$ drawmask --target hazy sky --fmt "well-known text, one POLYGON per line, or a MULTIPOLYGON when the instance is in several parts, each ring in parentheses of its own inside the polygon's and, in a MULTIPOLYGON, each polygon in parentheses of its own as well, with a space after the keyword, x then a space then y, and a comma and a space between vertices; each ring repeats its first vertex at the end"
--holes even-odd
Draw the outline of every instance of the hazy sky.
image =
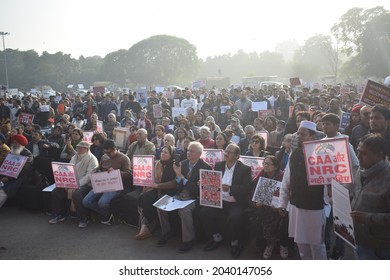
POLYGON ((380 5, 390 10, 390 0, 331 0, 317 1, 297 0, 293 1, 267 0, 159 0, 39 0, 0 0, 0 31, 11 32, 6 38, 6 47, 21 50, 33 49, 40 54, 44 51, 51 53, 59 51, 69 54, 73 57, 99 55, 103 57, 108 53, 121 49, 128 49, 134 44, 153 35, 166 34, 184 38, 197 47, 199 57, 203 58, 229 52, 233 54, 239 50, 260 52, 266 50, 274 51, 276 43, 295 38, 299 44, 303 44, 305 39, 316 34, 330 34, 330 28, 351 7, 372 8, 380 5))

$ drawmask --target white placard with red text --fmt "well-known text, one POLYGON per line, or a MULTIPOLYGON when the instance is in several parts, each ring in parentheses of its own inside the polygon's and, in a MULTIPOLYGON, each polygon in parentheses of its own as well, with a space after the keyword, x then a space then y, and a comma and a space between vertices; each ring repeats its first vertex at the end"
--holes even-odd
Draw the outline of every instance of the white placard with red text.
POLYGON ((27 157, 25 156, 11 154, 9 153, 2 164, 0 168, 0 174, 8 177, 17 178, 22 170, 27 160, 27 157))
POLYGON ((224 159, 223 150, 219 149, 204 149, 202 153, 201 158, 202 159, 214 169, 215 163, 218 162, 223 161, 224 159))
POLYGON ((21 112, 18 116, 18 121, 19 123, 32 124, 34 117, 34 115, 32 114, 21 112))
POLYGON ((304 145, 305 162, 307 174, 308 185, 318 185, 331 184, 333 178, 337 182, 345 184, 346 183, 353 183, 353 178, 350 163, 350 158, 348 146, 348 138, 331 138, 323 140, 306 142, 304 145))
POLYGON ((251 172, 252 180, 254 180, 260 173, 263 169, 263 165, 264 157, 260 157, 244 156, 240 156, 239 160, 244 164, 250 167, 251 168, 251 172))
POLYGON ((58 188, 62 188, 77 189, 79 188, 79 182, 77 177, 77 173, 74 164, 67 163, 53 162, 52 163, 52 168, 55 182, 55 186, 58 188))
POLYGON ((210 207, 218 208, 222 208, 222 171, 217 171, 200 169, 200 179, 199 183, 200 193, 200 205, 210 207))
POLYGON ((133 156, 132 164, 133 172, 133 185, 138 186, 150 186, 155 183, 154 182, 154 166, 155 168, 154 160, 154 156, 133 156))

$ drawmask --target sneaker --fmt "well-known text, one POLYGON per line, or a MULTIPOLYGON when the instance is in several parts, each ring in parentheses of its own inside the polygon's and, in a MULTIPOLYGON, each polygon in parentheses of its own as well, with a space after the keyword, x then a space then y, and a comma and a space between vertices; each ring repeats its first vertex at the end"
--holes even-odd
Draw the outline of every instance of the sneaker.
POLYGON ((87 225, 88 221, 83 221, 85 222, 79 222, 78 227, 78 228, 82 229, 87 227, 87 225))
POLYGON ((289 253, 288 248, 287 246, 280 246, 280 254, 281 258, 285 259, 288 258, 289 253))
POLYGON ((333 250, 333 252, 329 259, 330 260, 343 260, 344 258, 343 252, 342 254, 339 250, 333 250))
POLYGON ((57 215, 56 217, 50 220, 49 219, 49 224, 56 224, 65 220, 66 219, 65 217, 61 215, 57 215))
POLYGON ((273 244, 268 244, 265 249, 263 254, 263 258, 266 259, 270 259, 272 255, 273 251, 273 246, 274 248, 273 244))

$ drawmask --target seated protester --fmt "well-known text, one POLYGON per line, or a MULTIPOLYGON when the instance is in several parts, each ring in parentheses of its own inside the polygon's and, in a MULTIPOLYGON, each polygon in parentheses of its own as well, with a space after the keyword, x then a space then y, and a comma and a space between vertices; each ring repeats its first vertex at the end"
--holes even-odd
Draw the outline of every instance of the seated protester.
MULTIPOLYGON (((175 131, 174 133, 175 137, 177 134, 177 130, 178 128, 182 128, 186 130, 189 137, 190 136, 194 138, 194 134, 190 127, 188 120, 186 118, 182 117, 182 119, 181 117, 179 121, 178 119, 178 127, 175 131)), ((178 118, 179 120, 179 117, 178 118)))
POLYGON ((240 148, 242 155, 246 155, 244 154, 248 151, 249 145, 251 138, 255 133, 255 129, 252 125, 248 125, 244 127, 245 137, 240 139, 240 140, 238 144, 240 148))
POLYGON ((75 113, 72 123, 77 127, 75 128, 83 129, 84 125, 85 125, 84 120, 84 118, 82 114, 78 113, 76 115, 75 113))
MULTIPOLYGON (((263 255, 263 259, 270 259, 272 255, 274 247, 277 243, 280 243, 280 256, 285 260, 288 256, 288 247, 291 243, 288 237, 288 230, 287 226, 283 227, 282 225, 288 225, 288 216, 282 217, 279 215, 278 210, 270 206, 264 205, 258 202, 253 202, 253 206, 257 211, 254 213, 260 218, 259 220, 261 224, 262 232, 257 233, 261 236, 256 237, 257 244, 260 239, 265 239, 266 245, 263 255), (282 218, 287 221, 282 222, 282 218)), ((252 187, 253 191, 255 190, 261 176, 262 177, 267 178, 281 182, 283 178, 283 171, 280 170, 280 164, 278 159, 274 156, 267 156, 263 163, 264 168, 253 182, 252 187)))
POLYGON ((10 150, 9 146, 5 144, 6 139, 4 135, 0 133, 0 166, 1 166, 7 156, 10 151, 10 150))
POLYGON ((277 151, 275 156, 277 157, 280 163, 280 167, 282 171, 284 171, 287 165, 288 160, 291 152, 291 148, 292 134, 286 134, 282 143, 282 148, 278 151, 277 151))
POLYGON ((183 128, 179 128, 181 127, 177 128, 175 132, 176 144, 175 146, 178 148, 183 150, 183 143, 185 139, 188 135, 188 132, 183 128))
POLYGON ((109 115, 108 113, 108 120, 104 125, 104 131, 106 134, 108 139, 113 139, 113 132, 114 128, 119 127, 120 127, 120 124, 117 120, 116 122, 116 117, 114 113, 110 113, 109 115))
MULTIPOLYGON (((109 172, 116 169, 120 170, 123 186, 127 186, 131 184, 131 171, 130 160, 127 156, 120 152, 116 146, 114 141, 109 139, 103 144, 104 154, 102 157, 99 167, 99 171, 107 171, 109 172)), ((103 217, 103 224, 111 225, 112 220, 113 216, 110 213, 110 203, 113 199, 119 195, 121 191, 115 191, 95 194, 92 189, 83 199, 82 203, 85 207, 98 213, 103 217)))
POLYGON ((197 141, 201 143, 205 149, 211 149, 214 147, 215 141, 211 138, 210 137, 210 128, 206 126, 203 126, 199 128, 199 137, 200 137, 197 141))
POLYGON ((31 179, 32 173, 32 169, 33 157, 30 151, 25 148, 28 143, 27 139, 22 135, 18 134, 11 137, 11 149, 10 154, 17 155, 26 156, 27 160, 17 179, 5 176, 2 176, 0 180, 0 209, 7 199, 14 197, 22 185, 26 184, 31 179))
POLYGON ((106 138, 104 134, 102 133, 95 133, 92 137, 92 144, 90 147, 90 151, 97 159, 100 163, 101 158, 103 155, 104 154, 103 145, 106 140, 106 138))
POLYGON ((83 137, 83 134, 81 130, 76 128, 74 129, 73 129, 70 138, 69 136, 67 137, 65 145, 62 151, 60 156, 61 160, 68 161, 76 154, 76 147, 78 143, 82 141, 83 137))
POLYGON ((75 165, 76 172, 80 188, 75 190, 62 188, 54 188, 51 194, 52 204, 52 211, 55 217, 49 220, 49 224, 55 224, 64 221, 68 213, 68 197, 72 196, 79 222, 78 228, 85 228, 87 225, 87 212, 82 203, 82 199, 91 191, 90 175, 94 173, 98 169, 99 165, 98 161, 94 155, 89 151, 89 143, 82 141, 77 144, 76 150, 78 152, 71 158, 70 163, 75 165))
POLYGON ((62 127, 62 130, 63 134, 67 134, 68 132, 68 125, 67 121, 63 118, 61 118, 57 124, 58 125, 62 127))
POLYGON ((58 125, 53 128, 52 133, 48 138, 48 141, 51 143, 57 143, 61 151, 65 144, 65 139, 63 135, 62 136, 63 131, 61 126, 58 125))
POLYGON ((151 141, 155 146, 157 151, 160 147, 161 149, 164 145, 164 137, 165 133, 164 128, 162 125, 156 125, 155 128, 155 135, 151 140, 151 141))
MULTIPOLYGON (((222 132, 221 131, 218 125, 213 121, 207 121, 207 118, 206 120, 206 126, 210 128, 210 138, 214 140, 215 140, 216 137, 218 133, 222 132)), ((214 119, 212 118, 214 117, 210 116, 208 117, 214 119)))
POLYGON ((136 124, 138 128, 145 128, 148 133, 148 135, 151 135, 152 133, 152 123, 147 117, 147 111, 148 110, 144 109, 139 113, 139 118, 137 122, 134 124, 136 124))
POLYGON ((141 128, 137 130, 136 135, 137 141, 133 142, 129 147, 126 154, 129 158, 131 161, 134 155, 155 155, 155 147, 153 143, 148 140, 148 134, 146 130, 146 129, 141 128))
POLYGON ((96 131, 96 121, 98 120, 98 116, 97 113, 92 113, 86 124, 85 123, 84 131, 96 131))
POLYGON ((243 138, 245 134, 243 129, 237 116, 233 117, 233 115, 231 119, 230 125, 227 126, 226 129, 231 130, 233 134, 233 136, 238 136, 240 140, 242 138, 243 138))
POLYGON ((177 183, 175 179, 176 175, 173 168, 175 153, 174 147, 170 145, 167 145, 162 148, 160 161, 156 161, 155 168, 155 182, 151 187, 147 188, 144 187, 141 195, 138 200, 138 210, 141 227, 139 233, 135 236, 138 241, 152 236, 152 232, 156 227, 158 223, 157 215, 157 211, 153 204, 160 198, 166 194, 172 196, 176 194, 177 188, 176 190, 177 183))
POLYGON ((216 137, 215 142, 214 149, 218 149, 225 150, 226 147, 231 143, 228 139, 228 137, 226 133, 224 132, 220 132, 222 133, 218 133, 218 135, 216 137))
MULTIPOLYGON (((203 146, 198 142, 193 142, 189 144, 187 152, 187 159, 181 162, 179 166, 173 165, 176 176, 176 181, 178 185, 178 194, 177 198, 183 200, 189 200, 193 199, 196 200, 184 208, 177 210, 181 220, 182 232, 182 244, 179 249, 179 253, 184 253, 192 249, 195 242, 195 230, 193 220, 193 212, 199 204, 199 182, 200 174, 199 170, 202 169, 211 170, 210 166, 200 158, 203 151, 203 146)), ((160 240, 158 241, 157 246, 162 246, 167 243, 171 235, 171 227, 169 219, 169 212, 157 208, 157 211, 161 227, 162 236, 160 240)))
POLYGON ((127 141, 126 145, 127 149, 128 149, 128 148, 132 143, 137 141, 137 135, 136 135, 138 128, 137 126, 131 126, 129 129, 130 133, 128 138, 127 141))
POLYGON ((284 132, 285 122, 283 121, 278 121, 275 130, 270 132, 269 137, 269 142, 267 146, 267 150, 268 150, 273 154, 275 154, 276 151, 279 150, 282 145, 283 138, 284 136, 284 132))
POLYGON ((50 157, 54 158, 58 155, 59 145, 56 143, 50 143, 49 141, 45 140, 42 139, 43 136, 41 131, 34 131, 32 134, 32 140, 26 145, 26 149, 27 149, 32 153, 34 158, 39 156, 42 157, 50 157))
POLYGON ((164 128, 164 133, 168 134, 166 133, 174 134, 174 130, 171 127, 171 119, 168 117, 164 117, 162 118, 162 122, 161 124, 164 128))
POLYGON ((249 144, 249 148, 248 150, 245 154, 245 156, 264 157, 268 155, 270 155, 270 153, 265 150, 265 142, 264 138, 260 135, 258 134, 256 134, 252 136, 250 141, 249 144))
POLYGON ((130 110, 125 110, 124 112, 124 116, 121 120, 120 122, 121 126, 121 127, 125 127, 126 122, 129 121, 131 122, 131 126, 132 124, 133 126, 134 122, 132 119, 132 115, 130 110))
POLYGON ((203 250, 208 251, 216 249, 221 243, 223 239, 218 226, 218 222, 223 216, 227 220, 230 237, 226 237, 231 241, 231 253, 233 258, 238 258, 241 251, 239 240, 241 236, 244 209, 248 206, 248 197, 251 185, 251 168, 238 160, 241 152, 239 146, 235 144, 229 144, 224 151, 224 161, 215 163, 214 171, 222 171, 222 192, 223 208, 203 207, 200 211, 200 219, 210 240, 203 250))
POLYGON ((1 125, 0 133, 1 133, 5 136, 7 145, 9 145, 10 147, 11 141, 11 127, 9 122, 1 125))
POLYGON ((180 155, 180 161, 183 161, 187 159, 187 155, 188 147, 190 143, 195 141, 194 137, 188 136, 184 139, 183 144, 183 150, 181 154, 180 155))

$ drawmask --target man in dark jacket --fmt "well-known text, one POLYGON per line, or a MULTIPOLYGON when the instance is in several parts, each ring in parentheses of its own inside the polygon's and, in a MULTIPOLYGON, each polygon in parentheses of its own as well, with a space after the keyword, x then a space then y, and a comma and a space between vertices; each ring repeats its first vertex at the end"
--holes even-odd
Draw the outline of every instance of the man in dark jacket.
POLYGON ((235 144, 229 144, 226 148, 224 154, 225 161, 217 162, 214 169, 217 171, 222 171, 222 189, 223 207, 221 208, 203 207, 200 212, 200 219, 203 224, 207 234, 210 238, 210 240, 204 249, 207 251, 215 250, 223 240, 218 227, 218 220, 220 220, 221 216, 227 219, 228 226, 231 239, 231 253, 233 258, 238 258, 240 254, 241 248, 239 241, 242 227, 243 215, 243 210, 247 207, 248 199, 248 195, 250 190, 251 178, 251 168, 238 160, 241 152, 239 146, 235 144))

